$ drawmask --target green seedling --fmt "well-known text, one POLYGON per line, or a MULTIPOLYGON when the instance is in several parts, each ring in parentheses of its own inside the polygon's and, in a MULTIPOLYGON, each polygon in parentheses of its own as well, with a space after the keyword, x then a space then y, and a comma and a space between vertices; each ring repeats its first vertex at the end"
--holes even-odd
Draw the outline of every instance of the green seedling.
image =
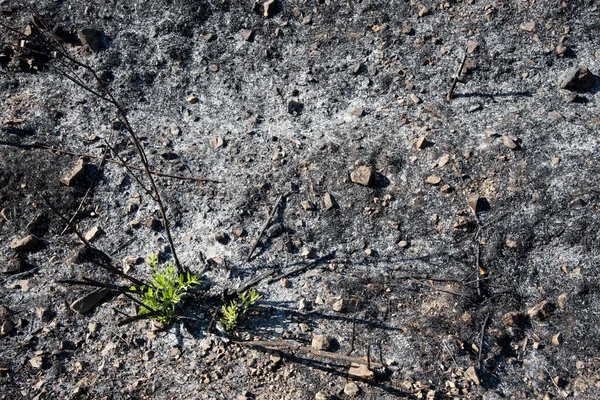
POLYGON ((139 296, 140 300, 143 305, 138 312, 138 314, 152 314, 152 318, 165 325, 171 323, 175 316, 175 311, 177 304, 181 302, 189 290, 200 283, 200 275, 192 275, 189 271, 185 276, 177 273, 175 264, 171 263, 165 263, 159 267, 158 257, 157 253, 148 257, 147 262, 152 269, 151 274, 152 278, 148 284, 140 287, 132 286, 131 290, 139 296))
POLYGON ((250 289, 238 295, 238 300, 232 300, 228 305, 224 304, 222 307, 222 312, 223 316, 220 320, 226 330, 233 330, 238 325, 240 317, 244 316, 255 303, 263 297, 253 288, 250 289))

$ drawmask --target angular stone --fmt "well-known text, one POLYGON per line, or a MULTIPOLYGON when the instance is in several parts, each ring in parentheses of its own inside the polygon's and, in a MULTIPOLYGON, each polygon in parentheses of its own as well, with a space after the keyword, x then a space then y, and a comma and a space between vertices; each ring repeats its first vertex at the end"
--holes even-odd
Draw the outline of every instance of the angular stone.
POLYGON ((361 166, 351 172, 350 176, 351 182, 364 186, 369 187, 373 185, 374 181, 374 172, 371 166, 361 166))
POLYGON ((240 29, 240 34, 245 41, 251 41, 251 40, 253 36, 253 30, 243 29, 241 31, 240 29))
POLYGON ((217 137, 209 139, 209 143, 210 145, 213 149, 217 149, 223 146, 224 142, 223 138, 221 136, 217 136, 217 137))
POLYGON ((326 335, 313 335, 311 343, 311 347, 314 349, 319 350, 324 350, 324 351, 328 350, 331 344, 331 342, 330 338, 326 335))
POLYGON ((479 386, 481 383, 476 369, 472 366, 465 371, 466 378, 467 377, 474 383, 479 386))
POLYGON ((431 13, 431 10, 427 7, 423 5, 421 5, 418 11, 418 16, 421 17, 428 15, 431 13))
POLYGON ((276 0, 269 0, 264 3, 263 4, 263 16, 266 17, 270 17, 274 14, 276 7, 276 0))
POLYGON ((79 298, 70 305, 70 309, 80 314, 84 314, 91 310, 97 304, 111 291, 106 288, 99 288, 79 298))
POLYGON ((161 226, 162 225, 160 221, 153 217, 149 217, 145 222, 144 225, 148 228, 154 231, 156 231, 160 230, 161 226))
POLYGON ((351 378, 365 380, 374 380, 375 376, 374 372, 369 369, 367 365, 364 364, 352 363, 348 372, 349 377, 351 378))
POLYGON ((337 204, 334 198, 331 194, 327 192, 324 196, 323 198, 323 202, 326 209, 327 210, 329 210, 336 207, 338 205, 337 204))
POLYGON ((229 237, 226 232, 222 231, 216 231, 213 235, 214 238, 218 243, 223 244, 227 244, 229 241, 229 237))
POLYGON ((501 321, 505 326, 510 327, 518 327, 524 323, 527 319, 527 315, 525 313, 517 311, 513 311, 505 314, 501 317, 501 321))
POLYGON ((78 178, 82 177, 85 173, 85 162, 83 159, 79 159, 76 163, 74 167, 69 173, 68 175, 60 179, 61 183, 67 186, 72 186, 78 178))
POLYGON ((567 293, 563 293, 558 296, 558 298, 557 303, 560 308, 564 310, 566 307, 568 299, 568 297, 567 293))
POLYGON ((102 229, 97 226, 93 226, 85 235, 86 236, 84 236, 87 241, 92 241, 96 239, 103 233, 102 229))
POLYGON ((512 150, 518 149, 519 147, 518 142, 517 144, 517 139, 508 135, 503 135, 501 139, 504 146, 512 150))
POLYGON ((530 20, 525 22, 520 25, 520 29, 525 31, 528 32, 533 32, 535 29, 536 24, 534 20, 530 20))
POLYGON ((467 45, 467 53, 471 54, 477 51, 479 47, 477 43, 476 42, 472 40, 468 40, 467 45))
POLYGON ((439 176, 435 175, 430 175, 425 179, 425 183, 431 185, 437 185, 441 182, 441 178, 439 176))
POLYGON ((40 369, 43 367, 44 361, 43 357, 41 356, 37 356, 32 358, 28 361, 33 368, 40 369))
POLYGON ((552 344, 556 346, 558 346, 563 343, 564 339, 563 334, 559 332, 560 333, 558 333, 552 337, 552 344))
POLYGON ((359 394, 360 390, 357 384, 353 382, 347 382, 344 388, 344 394, 351 397, 355 397, 359 394))
POLYGON ((421 103, 422 100, 416 95, 413 93, 412 92, 409 96, 411 100, 414 104, 418 104, 421 103))
POLYGON ((193 95, 186 97, 186 101, 191 104, 195 104, 198 103, 199 100, 197 96, 193 95))
POLYGON ((552 306, 549 302, 544 300, 533 307, 527 311, 527 314, 533 319, 539 320, 543 320, 547 318, 552 310, 552 306))
POLYGON ((570 70, 562 81, 560 85, 560 89, 575 90, 590 90, 596 86, 596 80, 594 74, 585 66, 581 66, 570 70))
POLYGON ((0 335, 8 335, 14 329, 14 325, 11 321, 7 320, 5 320, 0 327, 0 335))
POLYGON ((105 47, 102 41, 103 32, 95 29, 82 29, 77 31, 77 35, 79 38, 84 48, 88 49, 93 52, 96 53, 103 50, 105 47))
POLYGON ((16 239, 12 240, 10 246, 11 250, 22 253, 34 251, 38 248, 40 242, 38 238, 32 235, 29 235, 20 239, 16 239))
POLYGON ((421 136, 420 136, 415 144, 416 149, 418 150, 422 150, 429 146, 430 143, 425 135, 421 136))

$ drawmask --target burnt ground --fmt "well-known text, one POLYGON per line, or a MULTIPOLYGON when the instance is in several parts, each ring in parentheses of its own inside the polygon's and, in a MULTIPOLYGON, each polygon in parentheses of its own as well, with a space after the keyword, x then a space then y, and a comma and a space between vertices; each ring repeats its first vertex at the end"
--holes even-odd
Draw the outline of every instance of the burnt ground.
MULTIPOLYGON (((599 282, 600 241, 598 132, 600 127, 598 80, 579 92, 560 89, 560 83, 570 69, 581 66, 600 74, 600 9, 594 1, 355 1, 279 1, 268 19, 249 0, 96 1, 3 0, 2 24, 25 33, 33 6, 73 54, 96 70, 127 112, 146 149, 151 167, 167 173, 216 179, 216 184, 157 177, 181 261, 197 273, 204 269, 204 281, 181 309, 182 318, 163 330, 154 330, 148 321, 118 327, 119 311, 135 315, 134 303, 114 293, 85 315, 74 313, 68 305, 91 289, 57 282, 86 276, 118 282, 82 258, 78 241, 42 200, 42 194, 70 218, 94 181, 94 186, 75 219, 82 233, 97 225, 105 232, 93 242, 120 262, 156 251, 170 259, 164 231, 147 229, 143 222, 158 215, 156 204, 125 168, 91 159, 83 176, 68 187, 58 183, 74 166, 78 157, 49 151, 39 144, 101 157, 107 140, 125 160, 139 166, 133 146, 115 120, 117 111, 62 76, 47 47, 35 45, 35 29, 26 39, 5 27, 1 31, 0 236, 2 269, 0 297, 0 398, 237 398, 282 399, 351 398, 347 363, 295 352, 272 354, 235 345, 207 331, 221 292, 271 268, 286 270, 333 252, 333 258, 288 278, 287 284, 260 282, 260 309, 234 333, 241 339, 294 340, 309 347, 313 334, 329 335, 332 353, 370 357, 388 366, 371 381, 357 381, 358 398, 599 398, 600 297, 599 282), (263 241, 250 261, 245 261, 252 240, 281 194, 286 194, 271 225, 281 224, 280 232, 263 241), (450 102, 443 99, 468 44, 472 40, 463 78, 450 102), (350 173, 360 166, 370 166, 375 176, 367 187, 351 182, 350 173), (41 241, 33 251, 16 253, 10 243, 33 233, 41 241), (73 32, 96 28, 99 41, 86 48, 73 32), (543 315, 527 315, 528 310, 546 300, 543 315), (225 245, 213 239, 218 230, 229 236, 225 245), (337 206, 326 209, 324 195, 331 194, 337 206), (466 199, 480 198, 476 209, 466 199), (251 29, 249 41, 240 32, 251 29)), ((148 268, 139 262, 130 273, 147 278, 148 268)), ((85 82, 91 77, 79 69, 85 82)))

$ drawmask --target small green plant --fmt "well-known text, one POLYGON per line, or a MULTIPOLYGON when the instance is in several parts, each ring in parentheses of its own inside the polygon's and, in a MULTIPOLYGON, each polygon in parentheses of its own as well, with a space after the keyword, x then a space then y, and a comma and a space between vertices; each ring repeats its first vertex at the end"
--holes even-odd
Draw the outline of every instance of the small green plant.
POLYGON ((256 302, 262 298, 254 288, 251 288, 243 293, 239 293, 237 301, 232 299, 228 305, 224 304, 222 307, 222 312, 223 316, 220 321, 224 326, 226 330, 233 330, 237 325, 241 316, 245 315, 248 311, 256 302))
POLYGON ((152 318, 163 324, 167 324, 171 322, 175 316, 175 310, 176 306, 185 296, 192 287, 200 283, 200 275, 193 275, 189 272, 185 275, 177 273, 175 264, 171 263, 166 263, 159 267, 158 254, 153 254, 147 258, 147 262, 152 269, 151 274, 152 278, 148 284, 140 287, 132 286, 131 289, 134 293, 138 294, 143 305, 137 314, 142 314, 155 313, 152 318))

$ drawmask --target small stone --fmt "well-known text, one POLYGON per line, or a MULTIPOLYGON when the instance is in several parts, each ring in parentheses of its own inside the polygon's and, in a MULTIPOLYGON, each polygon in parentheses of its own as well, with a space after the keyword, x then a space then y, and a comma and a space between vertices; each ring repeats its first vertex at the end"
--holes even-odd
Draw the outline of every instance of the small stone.
POLYGON ((438 159, 437 164, 440 167, 444 167, 449 162, 450 158, 451 157, 447 154, 444 155, 438 159))
POLYGON ((105 47, 102 40, 103 33, 101 31, 94 29, 82 29, 77 31, 77 35, 85 49, 86 49, 95 53, 100 51, 104 49, 105 47))
POLYGON ((472 105, 468 108, 468 112, 471 113, 482 110, 483 108, 482 104, 478 103, 472 105))
POLYGON ((88 325, 88 330, 91 334, 92 333, 98 332, 101 327, 101 324, 98 322, 90 322, 88 325))
POLYGON ((453 190, 453 188, 448 184, 444 184, 440 189, 440 193, 444 194, 448 194, 452 192, 453 190))
POLYGON ((240 238, 246 236, 247 236, 247 232, 245 228, 241 227, 236 227, 238 228, 234 229, 233 234, 236 238, 240 238))
POLYGON ((563 343, 564 339, 564 338, 561 332, 558 333, 552 337, 552 344, 556 346, 558 346, 563 343))
POLYGON ((331 341, 329 337, 325 335, 313 335, 311 343, 311 346, 313 349, 326 351, 327 350, 328 350, 331 344, 331 341))
POLYGON ((435 175, 430 175, 425 179, 425 183, 431 185, 437 185, 441 182, 441 178, 439 176, 435 175))
POLYGON ((467 200, 467 204, 470 211, 475 215, 476 215, 480 207, 480 204, 482 201, 479 195, 475 194, 472 194, 468 196, 467 200))
POLYGON ((276 9, 276 0, 269 0, 264 3, 263 4, 263 16, 266 17, 271 17, 274 13, 276 9))
POLYGON ((421 103, 422 100, 416 95, 413 93, 412 92, 409 96, 411 100, 414 104, 418 104, 421 103))
POLYGON ((218 72, 219 70, 219 66, 216 64, 211 64, 208 66, 208 70, 214 73, 218 72))
POLYGON ((7 335, 11 333, 14 328, 14 324, 9 320, 5 320, 0 327, 0 335, 7 335))
POLYGON ((331 400, 331 396, 326 392, 324 391, 320 391, 315 394, 315 400, 331 400))
POLYGON ((37 356, 32 358, 28 361, 33 368, 40 369, 43 367, 44 361, 43 357, 41 356, 37 356))
POLYGON ((554 384, 560 388, 562 388, 566 386, 567 382, 565 379, 560 376, 555 376, 553 379, 554 384))
POLYGON ((512 137, 508 135, 503 135, 501 138, 503 145, 508 148, 512 150, 518 149, 519 147, 518 143, 517 142, 518 139, 514 136, 512 137))
POLYGON ((353 183, 368 187, 372 186, 374 182, 374 172, 371 166, 361 166, 350 173, 350 178, 353 183))
POLYGON ((20 239, 16 239, 12 240, 10 246, 11 250, 21 253, 31 252, 36 250, 38 247, 40 242, 38 238, 32 235, 29 235, 20 239))
POLYGON ((203 40, 207 42, 208 42, 214 39, 214 35, 209 33, 205 34, 203 34, 199 36, 199 39, 203 40))
POLYGON ((567 293, 563 293, 558 296, 557 303, 560 308, 564 310, 566 307, 568 299, 568 297, 567 293))
POLYGON ((297 307, 299 311, 306 311, 310 309, 311 307, 310 302, 303 298, 301 298, 297 303, 297 307))
POLYGON ((156 231, 160 230, 161 226, 162 225, 160 221, 153 217, 149 217, 145 222, 144 225, 148 228, 154 231, 156 231))
POLYGON ((288 113, 292 115, 296 116, 301 114, 304 108, 304 104, 296 99, 293 99, 288 102, 288 113))
POLYGON ((198 103, 199 100, 197 96, 193 95, 192 95, 188 97, 187 96, 186 101, 191 104, 195 104, 198 103))
POLYGON ((348 374, 350 378, 358 379, 363 380, 374 380, 375 376, 374 372, 368 368, 368 366, 364 364, 352 363, 349 369, 348 374))
POLYGON ((570 70, 562 81, 560 85, 560 89, 573 90, 591 90, 595 85, 595 77, 593 73, 585 66, 581 66, 570 70))
POLYGON ((401 31, 403 34, 410 35, 414 33, 413 27, 406 25, 402 27, 401 31))
POLYGON ((305 201, 301 201, 301 205, 304 210, 309 211, 316 211, 316 205, 312 201, 306 200, 305 201))
POLYGON ((352 106, 348 108, 350 109, 349 110, 350 114, 357 117, 362 117, 364 114, 364 108, 360 107, 352 106))
POLYGON ((404 240, 402 240, 398 242, 398 246, 401 248, 407 248, 409 245, 408 241, 404 240))
POLYGON ((360 390, 357 384, 353 382, 347 382, 344 388, 344 394, 351 397, 355 397, 359 394, 360 390))
POLYGON ((76 163, 74 167, 69 173, 68 175, 60 179, 61 183, 66 186, 72 186, 78 178, 82 177, 85 173, 85 160, 79 159, 76 163))
POLYGON ((479 386, 481 383, 476 370, 473 366, 470 366, 465 372, 466 377, 468 378, 474 383, 479 386))
POLYGON ((226 232, 219 230, 220 231, 216 231, 213 235, 214 239, 219 243, 224 245, 228 243, 229 241, 229 237, 226 232))
POLYGON ((505 246, 509 248, 518 248, 518 243, 514 240, 510 238, 506 238, 505 242, 505 246))
POLYGON ((240 29, 240 34, 245 41, 251 41, 253 37, 253 30, 243 29, 241 31, 240 29))
POLYGON ((329 210, 338 206, 334 198, 331 194, 327 192, 324 196, 323 198, 323 202, 326 210, 329 210))
POLYGON ((555 157, 552 157, 551 161, 553 166, 558 166, 561 160, 561 158, 557 156, 553 156, 555 157))
POLYGON ((134 229, 139 229, 141 226, 141 222, 137 220, 133 220, 129 222, 130 227, 134 229))
POLYGON ((97 226, 93 226, 85 235, 86 236, 84 236, 87 241, 92 241, 96 239, 103 233, 102 229, 97 226))
POLYGON ((431 10, 427 7, 423 5, 422 4, 419 8, 418 12, 418 16, 421 17, 423 17, 430 14, 431 12, 431 10))
POLYGON ((360 62, 356 64, 352 67, 352 72, 354 75, 358 75, 359 74, 363 71, 364 67, 364 64, 361 62, 360 62))
POLYGON ((317 254, 315 249, 311 247, 307 247, 303 248, 300 254, 304 257, 308 259, 315 259, 317 258, 317 254))
POLYGON ((70 305, 70 309, 80 314, 84 314, 89 311, 103 299, 110 291, 109 289, 105 288, 99 288, 86 295, 79 298, 70 305))
POLYGON ((564 118, 560 112, 554 111, 552 111, 548 113, 548 117, 552 120, 560 120, 564 118))
POLYGON ((213 149, 217 149, 223 146, 224 142, 223 138, 220 136, 217 137, 209 139, 209 144, 213 149))
POLYGON ((313 19, 312 13, 310 13, 303 17, 302 22, 305 25, 310 25, 312 22, 312 17, 313 19))
POLYGON ((477 43, 475 41, 469 40, 468 39, 467 46, 467 53, 471 54, 477 51, 479 47, 477 43))
POLYGON ((279 363, 281 361, 282 357, 281 357, 280 353, 277 352, 273 352, 270 356, 270 360, 274 363, 279 363))
POLYGON ((284 233, 286 229, 285 228, 282 223, 276 223, 267 229, 265 233, 265 236, 269 238, 274 238, 279 236, 284 233))
POLYGON ((560 44, 556 46, 556 52, 559 57, 564 57, 568 50, 567 46, 565 44, 561 43, 560 44))
POLYGON ((430 142, 428 142, 427 137, 424 135, 419 137, 415 145, 416 149, 421 150, 422 150, 429 146, 430 144, 430 142))
POLYGON ((280 281, 282 287, 285 288, 289 288, 291 287, 291 283, 288 279, 284 278, 283 277, 280 281))
POLYGON ((36 315, 38 319, 44 322, 47 322, 51 320, 54 315, 54 314, 49 308, 45 307, 37 307, 36 310, 36 315))
POLYGON ((534 20, 530 20, 525 22, 520 25, 520 29, 525 31, 528 32, 533 32, 535 29, 536 24, 534 20))
POLYGON ((527 320, 527 315, 522 312, 517 311, 513 311, 505 314, 501 317, 501 321, 505 326, 510 327, 518 327, 522 324, 527 320))
POLYGON ((343 312, 347 310, 346 301, 343 299, 337 299, 332 305, 332 310, 336 312, 343 312))
POLYGON ((543 320, 547 318, 550 314, 552 307, 549 302, 544 300, 533 307, 527 311, 527 314, 533 319, 539 320, 543 320))

